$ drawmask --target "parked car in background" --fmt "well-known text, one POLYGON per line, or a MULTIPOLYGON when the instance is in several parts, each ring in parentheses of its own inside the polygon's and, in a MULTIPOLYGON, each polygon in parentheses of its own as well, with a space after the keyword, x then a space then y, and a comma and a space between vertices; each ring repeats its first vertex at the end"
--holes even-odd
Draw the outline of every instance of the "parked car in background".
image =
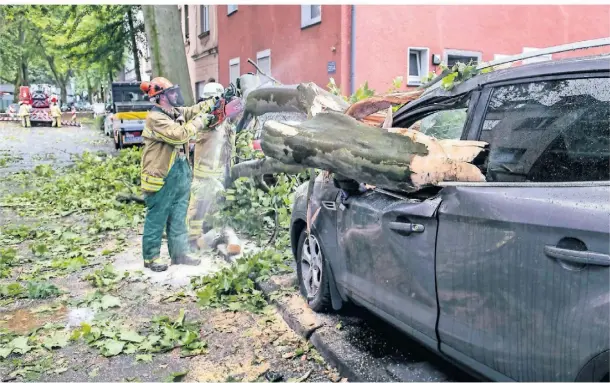
POLYGON ((610 199, 610 55, 529 64, 479 75, 456 86, 453 90, 433 89, 394 113, 393 126, 405 128, 419 124, 423 133, 441 139, 481 140, 489 143, 489 154, 476 163, 486 177, 486 182, 449 182, 408 194, 378 188, 363 191, 355 181, 341 182, 317 177, 311 201, 311 212, 320 211, 312 225, 311 238, 306 234, 307 185, 302 185, 295 196, 290 229, 300 288, 313 310, 339 309, 347 301, 363 306, 444 357, 487 380, 510 381, 609 381, 610 341, 610 199))

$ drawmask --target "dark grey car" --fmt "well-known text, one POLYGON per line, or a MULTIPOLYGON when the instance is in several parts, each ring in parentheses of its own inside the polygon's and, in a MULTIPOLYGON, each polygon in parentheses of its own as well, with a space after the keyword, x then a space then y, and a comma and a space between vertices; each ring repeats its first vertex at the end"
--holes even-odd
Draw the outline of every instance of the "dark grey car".
POLYGON ((598 56, 525 65, 480 75, 457 86, 451 91, 433 90, 394 113, 394 126, 408 127, 419 121, 423 133, 439 138, 488 141, 490 152, 479 165, 486 176, 486 183, 447 183, 409 195, 378 189, 361 192, 348 184, 318 177, 312 198, 312 212, 322 207, 312 226, 312 247, 306 235, 306 184, 296 192, 290 233, 302 291, 313 310, 338 309, 348 300, 365 307, 450 360, 487 379, 529 381, 608 381, 610 340, 610 181, 610 56, 598 56))

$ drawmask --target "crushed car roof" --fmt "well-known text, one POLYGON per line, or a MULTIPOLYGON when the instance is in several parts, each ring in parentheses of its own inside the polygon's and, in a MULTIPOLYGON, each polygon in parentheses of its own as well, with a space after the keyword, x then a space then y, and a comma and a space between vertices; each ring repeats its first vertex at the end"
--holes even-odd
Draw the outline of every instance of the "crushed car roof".
POLYGON ((430 99, 442 97, 452 97, 469 92, 477 88, 490 84, 520 79, 561 74, 566 74, 584 72, 597 72, 610 74, 610 54, 581 57, 535 63, 508 68, 478 75, 455 86, 452 90, 448 91, 441 88, 439 82, 429 89, 418 99, 401 107, 394 115, 396 119, 421 104, 425 103, 430 99))

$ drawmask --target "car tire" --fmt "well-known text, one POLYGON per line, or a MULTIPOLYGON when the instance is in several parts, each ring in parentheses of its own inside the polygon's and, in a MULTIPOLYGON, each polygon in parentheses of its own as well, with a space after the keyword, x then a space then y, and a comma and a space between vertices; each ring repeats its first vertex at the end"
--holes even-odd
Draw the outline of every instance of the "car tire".
POLYGON ((325 259, 320 246, 314 234, 312 233, 318 259, 314 259, 309 255, 309 262, 303 259, 303 255, 308 255, 310 251, 304 252, 309 243, 307 231, 303 230, 299 238, 297 249, 297 272, 300 292, 306 300, 309 306, 313 311, 320 312, 328 311, 332 308, 329 282, 325 266, 325 259), (306 268, 309 263, 309 270, 311 270, 312 263, 316 271, 313 275, 309 274, 306 268))
POLYGON ((118 145, 120 150, 124 148, 123 136, 120 134, 119 133, 118 138, 119 143, 118 145))
POLYGON ((117 150, 121 149, 120 148, 119 144, 113 134, 113 140, 116 151, 117 150))

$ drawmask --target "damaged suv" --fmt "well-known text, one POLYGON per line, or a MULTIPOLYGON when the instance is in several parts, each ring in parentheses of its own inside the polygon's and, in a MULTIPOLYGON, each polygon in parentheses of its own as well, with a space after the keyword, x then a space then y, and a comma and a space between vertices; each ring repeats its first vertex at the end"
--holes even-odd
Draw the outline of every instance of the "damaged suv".
POLYGON ((438 87, 394 113, 394 126, 406 128, 419 124, 421 132, 439 139, 481 140, 489 144, 488 154, 478 165, 486 178, 486 183, 448 182, 410 194, 376 188, 364 191, 320 176, 316 180, 311 201, 311 212, 321 209, 311 224, 311 236, 306 235, 307 184, 296 192, 290 231, 301 292, 313 310, 340 309, 347 301, 365 307, 441 355, 484 378, 502 381, 608 381, 610 340, 610 200, 610 56, 596 56, 523 65, 476 76, 447 91, 438 87))

